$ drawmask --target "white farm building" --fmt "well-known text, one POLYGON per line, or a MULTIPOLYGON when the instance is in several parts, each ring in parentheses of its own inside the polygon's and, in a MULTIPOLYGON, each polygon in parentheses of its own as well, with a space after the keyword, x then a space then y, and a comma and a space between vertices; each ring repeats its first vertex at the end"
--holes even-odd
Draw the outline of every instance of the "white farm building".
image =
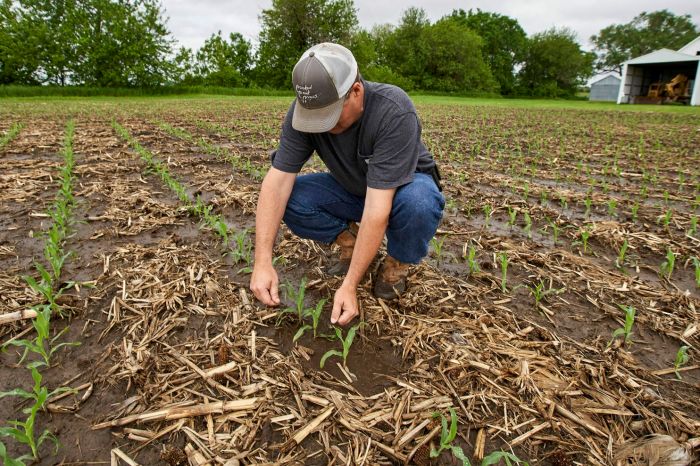
POLYGON ((673 101, 688 103, 695 106, 700 105, 700 63, 700 36, 677 51, 666 49, 661 49, 623 63, 621 78, 621 84, 617 97, 617 103, 659 103, 673 101))
POLYGON ((620 77, 612 73, 608 73, 608 74, 599 78, 591 83, 590 86, 589 101, 599 101, 616 102, 618 95, 621 81, 620 77))

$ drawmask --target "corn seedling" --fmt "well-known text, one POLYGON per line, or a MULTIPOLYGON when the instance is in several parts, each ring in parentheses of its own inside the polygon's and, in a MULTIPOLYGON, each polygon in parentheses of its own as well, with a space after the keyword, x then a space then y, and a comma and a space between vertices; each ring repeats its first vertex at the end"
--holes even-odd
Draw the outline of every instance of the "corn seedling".
POLYGON ((323 310, 323 306, 326 304, 326 299, 322 299, 317 303, 316 307, 311 308, 307 308, 303 310, 303 315, 306 316, 311 317, 312 321, 312 325, 306 324, 302 325, 297 331, 293 338, 293 342, 295 342, 302 337, 305 332, 312 329, 314 338, 318 337, 317 336, 318 323, 323 310))
POLYGON ((690 217, 690 228, 687 233, 687 234, 691 236, 695 236, 697 232, 698 221, 698 217, 694 215, 690 217))
POLYGON ((324 367, 326 360, 330 357, 335 356, 342 357, 344 366, 346 366, 347 357, 351 346, 355 337, 357 329, 359 328, 360 324, 356 324, 349 329, 345 337, 343 337, 342 329, 334 326, 334 329, 337 337, 341 342, 343 348, 341 352, 337 350, 329 350, 321 357, 320 364, 320 368, 324 367))
POLYGON ((580 241, 574 242, 577 244, 581 244, 583 248, 583 252, 584 254, 588 252, 588 241, 590 237, 591 234, 590 229, 589 231, 587 227, 582 228, 579 233, 580 241))
POLYGON ((477 273, 481 270, 476 259, 476 249, 474 245, 470 245, 468 251, 467 257, 466 257, 468 265, 469 272, 470 274, 477 273))
POLYGON ((504 252, 500 252, 498 256, 500 262, 501 272, 501 288, 503 293, 507 293, 508 289, 507 288, 507 279, 508 259, 508 255, 504 252))
POLYGON ((493 211, 493 207, 489 204, 487 204, 483 206, 484 216, 485 214, 484 227, 488 228, 490 223, 491 217, 493 211))
POLYGON ((450 424, 448 428, 447 419, 441 413, 435 412, 432 415, 433 418, 440 418, 442 428, 440 438, 440 444, 438 448, 439 449, 431 448, 430 455, 431 458, 437 458, 445 449, 451 452, 453 456, 462 462, 463 466, 470 466, 470 463, 468 459, 461 448, 452 444, 457 434, 457 416, 454 408, 449 408, 450 418, 450 424))
POLYGON ((590 216, 592 204, 592 199, 589 197, 587 197, 584 201, 585 208, 584 217, 587 218, 590 216))
POLYGON ((557 242, 561 229, 558 224, 554 221, 550 221, 549 223, 552 229, 553 243, 556 246, 557 242))
POLYGON ((530 216, 528 212, 526 212, 528 211, 524 212, 524 219, 525 223, 524 230, 528 238, 532 237, 531 227, 532 229, 532 221, 530 216))
POLYGON ((635 223, 637 222, 638 216, 639 204, 636 203, 632 205, 631 210, 631 218, 634 224, 635 223))
POLYGON ((694 265, 694 269, 696 286, 700 289, 700 261, 697 257, 693 257, 692 260, 694 265))
POLYGON ((441 261, 443 253, 443 249, 444 243, 447 237, 448 236, 444 236, 438 240, 436 236, 429 241, 435 253, 436 259, 439 265, 441 261))
MULTIPOLYGON (((58 448, 57 438, 46 429, 37 439, 35 429, 35 425, 37 414, 44 406, 49 397, 70 391, 73 389, 63 387, 50 392, 46 387, 41 385, 42 376, 35 366, 30 367, 32 377, 34 381, 32 392, 29 392, 23 389, 16 389, 6 392, 0 392, 0 398, 8 396, 16 396, 25 399, 34 401, 32 406, 23 410, 28 416, 25 421, 9 421, 10 427, 0 427, 0 436, 14 438, 17 442, 28 446, 31 450, 32 454, 32 458, 38 458, 38 449, 46 439, 52 439, 58 448)), ((24 464, 20 462, 16 464, 24 464)))
POLYGON ((512 207, 508 206, 508 215, 509 217, 508 224, 511 228, 515 225, 517 216, 517 210, 513 209, 512 207))
POLYGON ((248 273, 252 272, 250 265, 252 261, 252 251, 253 245, 247 228, 238 232, 233 235, 230 254, 234 262, 237 263, 243 262, 246 266, 238 272, 248 273))
POLYGON ((680 381, 681 377, 679 372, 679 369, 686 364, 689 360, 689 353, 688 355, 689 346, 683 345, 678 349, 674 363, 674 368, 675 374, 680 381))
POLYGON ((301 280, 298 291, 290 282, 285 285, 285 295, 287 299, 291 299, 293 305, 289 306, 278 313, 278 324, 284 315, 289 314, 295 314, 300 322, 302 322, 304 317, 304 301, 307 281, 305 277, 301 280))
POLYGON ((626 252, 628 248, 629 244, 627 240, 628 239, 625 239, 619 251, 618 256, 615 263, 617 268, 623 268, 625 259, 626 252))
POLYGON ((613 332, 611 341, 609 342, 608 346, 612 345, 613 341, 620 336, 624 336, 624 342, 627 344, 631 343, 632 330, 634 323, 636 311, 632 306, 624 306, 617 304, 625 313, 625 318, 624 327, 618 328, 613 332))
POLYGON ((80 342, 65 342, 56 344, 56 341, 70 328, 67 327, 52 338, 50 336, 50 325, 52 310, 51 305, 43 305, 34 308, 38 315, 32 320, 32 325, 36 332, 37 336, 32 340, 20 339, 10 340, 8 344, 10 345, 24 348, 24 352, 20 360, 20 364, 31 353, 40 356, 41 360, 32 362, 33 367, 45 366, 49 367, 51 358, 56 351, 66 346, 79 346, 80 342))
POLYGON ((611 198, 608 202, 608 213, 611 217, 615 217, 617 214, 617 200, 611 198))
POLYGON ((530 294, 532 294, 535 299, 535 308, 538 309, 541 303, 548 295, 561 293, 564 289, 545 288, 545 284, 543 280, 540 280, 536 285, 529 288, 530 294))
POLYGON ((660 274, 668 280, 670 279, 675 267, 676 254, 670 249, 667 249, 666 260, 661 264, 660 269, 660 274))
POLYGON ((671 222, 672 215, 672 211, 669 209, 670 210, 666 210, 665 214, 661 216, 657 219, 657 224, 660 223, 666 228, 668 228, 671 222))

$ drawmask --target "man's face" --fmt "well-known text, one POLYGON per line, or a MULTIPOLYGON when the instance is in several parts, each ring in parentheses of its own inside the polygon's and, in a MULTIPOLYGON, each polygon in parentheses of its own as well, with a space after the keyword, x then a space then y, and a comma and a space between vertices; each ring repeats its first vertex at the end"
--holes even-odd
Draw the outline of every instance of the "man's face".
POLYGON ((344 132, 358 120, 361 116, 363 111, 364 95, 364 90, 361 82, 355 82, 352 87, 349 95, 345 100, 341 114, 336 126, 329 131, 332 134, 339 134, 344 132))

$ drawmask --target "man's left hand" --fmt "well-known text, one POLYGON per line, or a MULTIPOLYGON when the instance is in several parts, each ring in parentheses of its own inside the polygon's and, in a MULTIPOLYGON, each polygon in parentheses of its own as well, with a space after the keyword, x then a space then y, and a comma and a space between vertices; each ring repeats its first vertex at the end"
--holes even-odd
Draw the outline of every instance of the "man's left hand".
POLYGON ((356 294, 356 289, 348 285, 344 284, 335 292, 333 308, 331 316, 331 324, 337 324, 343 326, 352 321, 359 313, 359 309, 356 294))

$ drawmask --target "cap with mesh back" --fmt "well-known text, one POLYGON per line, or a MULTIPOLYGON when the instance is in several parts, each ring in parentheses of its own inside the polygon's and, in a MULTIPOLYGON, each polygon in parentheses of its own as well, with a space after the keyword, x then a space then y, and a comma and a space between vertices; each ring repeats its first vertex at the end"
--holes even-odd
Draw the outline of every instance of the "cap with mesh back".
POLYGON ((294 68, 292 76, 293 85, 297 96, 292 121, 293 128, 299 131, 313 133, 327 132, 333 128, 337 123, 343 108, 344 98, 356 79, 358 67, 355 59, 348 49, 340 45, 332 43, 321 43, 312 47, 305 52, 294 68))

